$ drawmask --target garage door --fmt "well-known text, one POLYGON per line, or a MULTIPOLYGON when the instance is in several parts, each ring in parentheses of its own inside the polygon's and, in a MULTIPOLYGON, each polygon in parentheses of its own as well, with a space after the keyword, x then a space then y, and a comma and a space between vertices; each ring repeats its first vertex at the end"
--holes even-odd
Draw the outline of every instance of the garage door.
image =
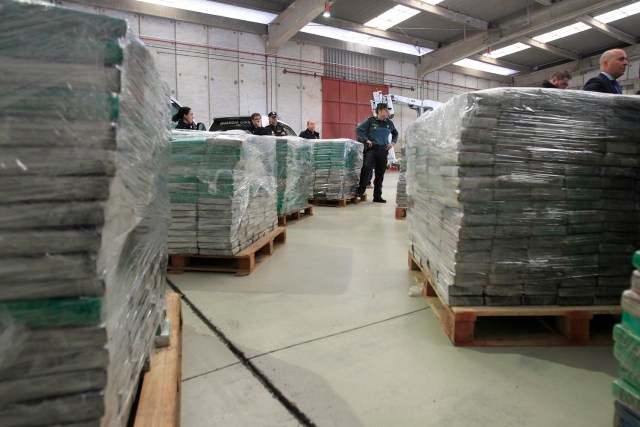
POLYGON ((345 138, 356 139, 355 128, 358 123, 372 115, 370 103, 373 92, 381 90, 384 94, 388 94, 388 87, 328 78, 322 78, 323 110, 322 138, 345 138))

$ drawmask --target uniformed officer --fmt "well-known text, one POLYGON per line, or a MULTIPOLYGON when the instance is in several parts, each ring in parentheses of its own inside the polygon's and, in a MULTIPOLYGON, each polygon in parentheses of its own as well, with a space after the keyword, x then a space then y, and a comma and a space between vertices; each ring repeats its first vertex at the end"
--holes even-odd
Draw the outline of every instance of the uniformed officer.
POLYGON ((394 147, 398 139, 398 132, 389 117, 388 107, 386 103, 378 103, 376 107, 376 116, 370 117, 358 124, 356 130, 358 141, 364 144, 364 155, 363 166, 361 171, 357 197, 363 197, 366 190, 367 180, 372 169, 375 169, 374 190, 374 195, 373 202, 382 203, 386 203, 386 200, 382 198, 382 184, 387 164, 388 150, 394 147), (391 142, 389 142, 389 135, 391 135, 391 142))
POLYGON ((287 133, 282 123, 278 122, 277 118, 278 116, 276 112, 273 111, 268 113, 269 120, 269 124, 264 128, 266 132, 265 133, 266 135, 279 136, 286 136, 287 133))

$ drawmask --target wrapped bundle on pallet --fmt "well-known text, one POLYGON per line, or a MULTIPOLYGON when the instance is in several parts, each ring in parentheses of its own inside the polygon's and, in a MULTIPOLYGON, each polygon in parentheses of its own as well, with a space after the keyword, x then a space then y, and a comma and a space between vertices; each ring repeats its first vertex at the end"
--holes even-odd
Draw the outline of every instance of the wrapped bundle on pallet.
POLYGON ((118 426, 126 424, 145 359, 151 350, 164 302, 168 208, 166 178, 169 132, 168 88, 161 82, 148 50, 128 32, 126 21, 77 12, 46 5, 0 0, 0 57, 2 72, 0 104, 0 286, 0 418, 4 425, 27 426, 54 425, 118 426))
POLYGON ((321 200, 337 200, 355 197, 357 190, 363 159, 363 144, 349 139, 334 139, 330 140, 312 140, 314 144, 314 178, 311 198, 321 200))
POLYGON ((218 132, 182 131, 173 130, 171 140, 172 152, 169 165, 169 186, 172 218, 169 239, 169 250, 171 254, 180 254, 233 256, 273 230, 277 225, 276 152, 273 138, 249 135, 241 131, 218 132))
POLYGON ((617 304, 630 272, 625 260, 636 244, 639 225, 637 184, 640 135, 637 131, 637 118, 640 111, 640 98, 578 91, 557 91, 542 89, 493 89, 458 96, 436 111, 420 117, 407 132, 407 189, 410 207, 410 241, 413 255, 428 272, 440 295, 451 305, 572 305, 617 304))
POLYGON ((273 230, 277 227, 276 151, 273 138, 237 132, 219 133, 215 132, 207 138, 203 163, 199 166, 198 216, 198 244, 199 254, 208 255, 235 255, 273 230))
POLYGON ((633 273, 631 281, 631 289, 624 291, 621 302, 623 311, 622 322, 614 327, 613 335, 615 340, 614 355, 620 363, 619 371, 620 377, 613 382, 613 393, 616 398, 615 407, 616 417, 622 425, 638 425, 640 421, 640 269, 640 250, 633 255, 633 264, 636 269, 633 273))
POLYGON ((276 144, 277 174, 277 184, 278 200, 277 211, 278 215, 282 215, 299 211, 308 205, 309 193, 312 184, 313 176, 313 141, 296 137, 276 137, 276 144))

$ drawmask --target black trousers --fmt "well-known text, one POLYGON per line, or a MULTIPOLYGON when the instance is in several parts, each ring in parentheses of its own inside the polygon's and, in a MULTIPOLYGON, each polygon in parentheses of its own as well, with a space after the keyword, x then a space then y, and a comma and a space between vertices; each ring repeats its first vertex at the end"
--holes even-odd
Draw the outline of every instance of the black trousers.
POLYGON ((372 148, 368 148, 364 154, 363 165, 361 172, 358 190, 358 194, 364 194, 366 190, 366 187, 370 174, 371 169, 375 171, 374 186, 374 199, 382 197, 382 185, 386 169, 388 152, 383 146, 378 147, 374 145, 372 148))

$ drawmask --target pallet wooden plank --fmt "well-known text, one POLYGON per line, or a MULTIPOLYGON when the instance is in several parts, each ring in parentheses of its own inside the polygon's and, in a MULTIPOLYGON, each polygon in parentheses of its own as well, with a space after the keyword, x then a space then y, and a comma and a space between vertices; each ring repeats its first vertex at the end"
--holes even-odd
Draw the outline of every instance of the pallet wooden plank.
POLYGON ((166 295, 167 307, 167 316, 171 325, 169 346, 155 349, 151 354, 150 369, 142 378, 142 386, 135 415, 134 427, 169 427, 180 426, 180 390, 181 386, 182 332, 181 304, 179 295, 173 292, 166 295))
POLYGON ((256 254, 271 256, 275 250, 274 243, 282 243, 286 242, 286 228, 282 227, 277 227, 276 229, 261 238, 234 256, 218 255, 182 254, 170 254, 170 264, 168 268, 168 272, 174 274, 180 274, 186 271, 221 272, 232 272, 239 276, 249 275, 256 268, 256 254))
POLYGON ((414 271, 422 271, 424 277, 423 294, 431 306, 435 316, 454 345, 492 346, 533 345, 598 345, 611 343, 611 333, 601 336, 592 336, 594 316, 616 316, 621 314, 622 310, 620 306, 527 306, 505 307, 482 306, 462 307, 450 307, 438 293, 430 281, 428 274, 413 257, 409 251, 408 267, 414 271), (501 329, 497 334, 485 329, 488 321, 499 321, 501 329), (535 326, 534 330, 511 328, 519 319, 523 320, 520 325, 535 326), (508 317, 508 321, 502 320, 508 317))
POLYGON ((286 226, 288 221, 292 221, 296 222, 309 217, 309 216, 313 216, 313 207, 310 205, 297 210, 282 214, 278 216, 278 226, 286 226))

